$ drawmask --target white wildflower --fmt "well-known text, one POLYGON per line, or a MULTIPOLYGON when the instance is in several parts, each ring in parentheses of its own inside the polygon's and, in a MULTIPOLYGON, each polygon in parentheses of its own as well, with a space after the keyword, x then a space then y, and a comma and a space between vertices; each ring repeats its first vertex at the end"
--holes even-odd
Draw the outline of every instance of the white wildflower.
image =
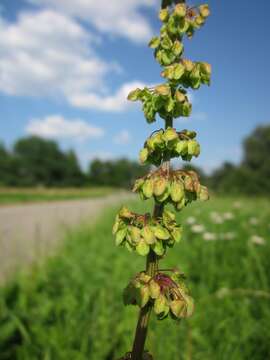
POLYGON ((242 207, 242 203, 240 201, 236 201, 233 203, 233 207, 238 209, 242 207))
POLYGON ((249 219, 249 223, 254 226, 258 225, 259 221, 256 217, 252 217, 249 219))
POLYGON ((186 221, 187 224, 192 225, 196 223, 196 218, 191 216, 187 218, 186 221))
POLYGON ((226 220, 230 220, 234 219, 234 214, 230 212, 225 212, 223 215, 223 219, 226 220))
POLYGON ((194 233, 201 233, 205 231, 205 229, 204 225, 198 224, 194 224, 193 226, 192 224, 191 231, 194 233))
POLYGON ((260 236, 256 235, 254 235, 250 238, 250 242, 257 245, 265 245, 265 239, 260 236))
POLYGON ((210 219, 211 219, 213 223, 218 224, 222 224, 224 221, 222 217, 219 213, 215 212, 211 212, 210 215, 210 219))
POLYGON ((214 233, 208 232, 204 232, 202 236, 205 241, 212 241, 217 240, 217 235, 214 233))
POLYGON ((223 240, 234 240, 232 239, 236 238, 236 233, 232 232, 226 232, 228 233, 224 233, 220 235, 223 240))

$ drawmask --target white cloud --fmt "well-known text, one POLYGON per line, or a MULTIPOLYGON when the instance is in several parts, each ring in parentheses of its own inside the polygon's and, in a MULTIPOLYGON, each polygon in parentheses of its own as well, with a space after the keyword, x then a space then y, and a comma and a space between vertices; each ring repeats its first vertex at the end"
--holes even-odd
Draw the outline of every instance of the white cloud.
POLYGON ((126 144, 130 143, 131 139, 131 137, 130 133, 126 130, 123 130, 121 131, 115 136, 113 140, 115 144, 123 145, 127 145, 126 144))
POLYGON ((99 31, 109 33, 110 35, 114 35, 124 37, 136 42, 144 42, 150 39, 152 35, 152 29, 150 25, 143 15, 139 12, 141 7, 147 7, 156 5, 156 0, 109 0, 57 0, 27 0, 31 3, 41 5, 45 5, 50 8, 52 8, 90 23, 99 31))
POLYGON ((66 119, 60 115, 52 115, 46 117, 42 119, 34 119, 30 121, 26 128, 26 131, 28 134, 35 135, 46 138, 64 139, 85 140, 91 138, 99 138, 103 136, 105 132, 101 128, 93 126, 86 122, 80 119, 66 119))
POLYGON ((127 100, 127 96, 130 91, 138 87, 142 88, 147 85, 139 82, 128 82, 130 83, 123 84, 114 94, 110 95, 101 95, 93 93, 83 93, 72 96, 70 100, 71 104, 76 107, 85 108, 90 108, 105 111, 120 111, 124 109, 132 103, 127 100))
POLYGON ((27 12, 21 13, 16 23, 9 23, 0 18, 0 91, 10 95, 55 96, 65 98, 69 103, 74 95, 104 89, 104 78, 107 73, 116 70, 115 65, 109 64, 98 58, 92 48, 95 39, 75 21, 64 15, 51 10, 44 10, 36 13, 27 12))

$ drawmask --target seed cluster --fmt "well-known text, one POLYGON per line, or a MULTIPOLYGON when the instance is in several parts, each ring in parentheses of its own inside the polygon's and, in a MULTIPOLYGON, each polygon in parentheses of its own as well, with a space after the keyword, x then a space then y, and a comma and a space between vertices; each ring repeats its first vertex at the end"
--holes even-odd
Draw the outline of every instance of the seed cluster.
POLYGON ((194 155, 194 157, 198 157, 200 153, 200 147, 199 143, 195 140, 196 132, 192 131, 185 130, 178 132, 173 128, 170 127, 165 130, 162 129, 152 134, 146 141, 143 148, 140 152, 140 160, 142 164, 148 163, 157 166, 159 166, 162 162, 173 158, 180 157, 183 159, 181 160, 190 161, 194 155))
POLYGON ((116 244, 124 246, 130 251, 135 250, 140 255, 144 256, 148 254, 151 248, 157 256, 164 256, 167 247, 172 247, 175 243, 180 241, 182 236, 182 228, 175 222, 175 214, 170 211, 166 210, 163 213, 162 218, 155 219, 149 214, 142 215, 131 212, 126 207, 122 207, 118 214, 117 214, 113 229, 116 239, 116 244))
POLYGON ((134 186, 133 191, 140 194, 141 199, 145 200, 153 197, 159 203, 169 203, 173 204, 176 210, 180 210, 188 204, 195 200, 208 200, 209 197, 207 188, 200 184, 198 176, 194 171, 173 170, 165 171, 162 169, 158 169, 158 170, 149 174, 142 178, 137 179, 134 186))
POLYGON ((163 272, 158 272, 153 278, 144 272, 139 273, 131 281, 124 291, 123 297, 125 304, 137 305, 143 307, 150 303, 153 305, 154 311, 157 316, 160 320, 165 318, 169 315, 176 320, 189 317, 191 316, 194 310, 194 304, 193 299, 189 296, 189 291, 184 282, 185 276, 178 271, 173 271, 172 275, 168 275, 163 272))

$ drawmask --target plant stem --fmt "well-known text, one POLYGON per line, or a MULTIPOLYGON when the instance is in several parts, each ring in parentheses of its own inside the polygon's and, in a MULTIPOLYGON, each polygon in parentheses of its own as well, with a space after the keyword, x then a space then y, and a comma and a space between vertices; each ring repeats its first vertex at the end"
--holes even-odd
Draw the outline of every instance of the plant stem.
MULTIPOLYGON (((144 307, 140 310, 139 317, 136 329, 131 358, 133 360, 143 360, 143 356, 148 327, 150 317, 152 309, 152 304, 150 303, 144 307)), ((147 257, 146 264, 146 272, 149 276, 153 277, 158 271, 158 258, 156 254, 151 249, 147 257)), ((156 202, 154 207, 153 214, 153 218, 158 218, 162 216, 164 205, 156 202)), ((164 161, 162 165, 161 165, 163 169, 169 171, 170 161, 164 161)), ((172 126, 172 118, 167 118, 165 125, 165 129, 172 126)))

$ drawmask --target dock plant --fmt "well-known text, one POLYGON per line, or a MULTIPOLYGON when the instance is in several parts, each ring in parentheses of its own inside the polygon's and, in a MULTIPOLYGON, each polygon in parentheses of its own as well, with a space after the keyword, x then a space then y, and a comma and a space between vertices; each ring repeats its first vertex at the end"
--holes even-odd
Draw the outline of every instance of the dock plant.
POLYGON ((139 194, 141 200, 154 199, 153 213, 138 214, 123 206, 117 215, 113 229, 117 245, 135 252, 140 256, 146 257, 146 268, 135 275, 125 289, 123 295, 124 305, 135 305, 139 307, 139 316, 132 350, 124 355, 120 360, 150 360, 154 358, 145 348, 145 344, 150 316, 153 311, 159 320, 170 318, 177 321, 190 317, 194 310, 194 302, 186 283, 186 276, 177 269, 160 269, 159 264, 165 257, 168 252, 182 240, 182 226, 177 223, 175 213, 182 210, 194 200, 208 200, 208 189, 202 185, 196 172, 189 170, 173 169, 170 165, 170 160, 174 158, 189 161, 200 155, 200 148, 195 131, 185 129, 179 131, 174 126, 174 119, 181 117, 190 117, 192 110, 192 106, 189 94, 191 90, 197 90, 203 85, 210 85, 211 65, 205 62, 188 60, 184 55, 184 42, 185 38, 191 39, 197 30, 201 28, 210 14, 208 5, 189 6, 186 2, 163 0, 159 16, 162 23, 159 36, 155 36, 150 40, 149 47, 153 50, 155 58, 162 68, 161 76, 164 82, 155 86, 134 89, 128 96, 128 100, 141 102, 145 118, 148 123, 154 123, 158 116, 164 120, 164 128, 153 132, 145 142, 140 152, 140 163, 153 165, 151 172, 136 180, 134 186, 133 191, 139 194))

